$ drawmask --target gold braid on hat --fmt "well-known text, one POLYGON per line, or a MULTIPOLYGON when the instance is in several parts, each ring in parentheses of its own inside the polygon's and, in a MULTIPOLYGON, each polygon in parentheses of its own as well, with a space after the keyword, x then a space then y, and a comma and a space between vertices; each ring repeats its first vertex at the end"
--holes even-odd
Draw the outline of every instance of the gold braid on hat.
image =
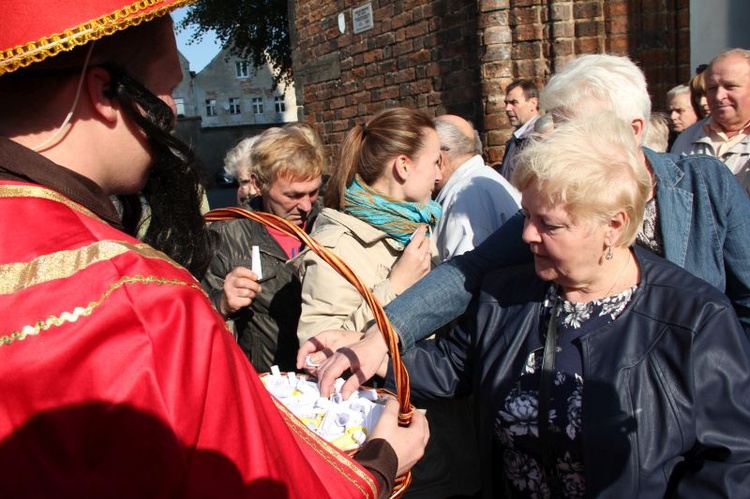
POLYGON ((69 51, 103 37, 164 15, 180 7, 194 2, 194 0, 178 0, 167 4, 162 0, 140 0, 122 8, 59 33, 52 34, 31 42, 5 50, 0 50, 0 75, 5 74, 41 61, 65 51, 69 51), (164 2, 164 7, 153 7, 164 2))

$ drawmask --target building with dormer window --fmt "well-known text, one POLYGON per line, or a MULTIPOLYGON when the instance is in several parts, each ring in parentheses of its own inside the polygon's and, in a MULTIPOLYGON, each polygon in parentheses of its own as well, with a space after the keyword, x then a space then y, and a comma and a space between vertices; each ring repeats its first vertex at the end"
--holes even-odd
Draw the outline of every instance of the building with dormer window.
POLYGON ((274 86, 270 67, 266 66, 255 70, 249 62, 230 54, 226 48, 219 52, 207 66, 198 73, 190 71, 189 63, 180 53, 180 59, 183 71, 183 80, 173 93, 178 116, 176 134, 192 146, 204 166, 209 182, 222 169, 224 154, 243 138, 258 134, 270 127, 297 121, 297 106, 293 84, 274 86))

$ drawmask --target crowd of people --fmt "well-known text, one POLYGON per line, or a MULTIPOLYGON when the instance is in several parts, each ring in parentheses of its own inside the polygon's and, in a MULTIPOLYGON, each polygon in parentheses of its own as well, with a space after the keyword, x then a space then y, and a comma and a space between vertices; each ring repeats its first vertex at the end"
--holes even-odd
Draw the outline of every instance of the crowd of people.
MULTIPOLYGON (((666 497, 670 495, 740 497, 749 477, 750 447, 746 438, 733 438, 748 427, 747 370, 750 321, 748 268, 750 199, 725 163, 707 155, 679 155, 655 152, 644 145, 652 107, 643 73, 629 58, 606 55, 580 56, 552 77, 540 94, 540 106, 553 117, 554 131, 534 136, 515 158, 514 184, 521 192, 522 211, 475 248, 443 263, 386 306, 387 315, 399 334, 402 357, 412 375, 411 389, 417 396, 438 398, 474 395, 484 495, 516 497, 666 497), (460 317, 444 341, 424 342, 434 330, 460 317)), ((322 393, 329 393, 332 380, 349 368, 353 374, 341 390, 346 397, 362 380, 378 374, 390 380, 387 349, 376 326, 363 333, 341 330, 324 332, 301 346, 297 365, 317 375, 322 393)))
POLYGON ((241 140, 225 157, 225 171, 238 179, 237 206, 281 217, 299 227, 346 263, 381 302, 397 332, 416 407, 410 426, 399 426, 397 401, 389 400, 377 426, 353 458, 324 441, 269 396, 258 375, 276 368, 315 375, 322 396, 349 395, 363 383, 394 389, 393 364, 372 312, 356 288, 295 237, 248 218, 205 224, 200 169, 191 149, 174 137, 175 105, 170 95, 182 76, 169 12, 185 2, 170 0, 108 16, 124 6, 116 0, 104 0, 89 8, 65 0, 66 16, 33 17, 12 2, 0 10, 10 29, 0 35, 4 56, 0 68, 0 227, 11 237, 0 249, 0 302, 8 312, 0 350, 2 405, 0 428, 0 496, 389 497, 399 476, 413 469, 414 482, 406 497, 743 497, 750 484, 750 320, 750 50, 732 49, 721 53, 691 79, 667 92, 667 113, 654 113, 644 74, 628 57, 601 54, 576 57, 540 88, 530 79, 513 80, 504 90, 506 117, 513 130, 501 164, 487 165, 476 126, 461 116, 400 107, 385 108, 351 128, 332 162, 313 126, 293 122, 241 140))

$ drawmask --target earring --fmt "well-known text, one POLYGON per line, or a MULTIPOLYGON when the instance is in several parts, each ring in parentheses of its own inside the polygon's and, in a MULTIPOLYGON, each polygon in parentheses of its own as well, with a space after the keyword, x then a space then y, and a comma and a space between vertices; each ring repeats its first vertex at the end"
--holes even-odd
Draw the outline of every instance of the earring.
POLYGON ((607 247, 607 250, 605 254, 605 259, 607 260, 611 260, 613 257, 611 247, 607 247))

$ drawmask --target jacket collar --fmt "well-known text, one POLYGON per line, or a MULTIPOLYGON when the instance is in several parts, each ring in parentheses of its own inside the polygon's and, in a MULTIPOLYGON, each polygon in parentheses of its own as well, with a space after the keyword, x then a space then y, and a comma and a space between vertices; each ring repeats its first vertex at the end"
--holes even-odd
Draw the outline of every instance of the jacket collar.
POLYGON ((647 148, 642 148, 657 182, 656 193, 659 225, 661 230, 663 242, 665 258, 684 268, 687 255, 689 237, 683 232, 692 226, 693 212, 693 192, 678 186, 686 174, 677 162, 681 156, 664 153, 657 153, 647 148))
POLYGON ((110 225, 120 230, 123 229, 121 220, 111 200, 97 184, 88 178, 53 162, 41 155, 5 137, 0 137, 0 179, 10 180, 33 183, 55 190, 91 211, 110 225))
MULTIPOLYGON (((647 249, 633 245, 634 258, 640 269, 640 281, 630 303, 616 321, 604 327, 594 330, 580 338, 586 350, 590 347, 586 344, 590 342, 596 342, 599 336, 609 332, 617 325, 617 321, 625 321, 628 315, 637 314, 643 314, 642 310, 650 304, 644 302, 650 296, 644 291, 650 287, 659 286, 659 282, 662 281, 662 273, 666 270, 665 266, 671 267, 671 264, 647 249)), ((623 338, 620 343, 621 347, 618 351, 618 365, 624 368, 631 366, 641 361, 651 348, 653 341, 657 340, 656 336, 643 335, 640 340, 634 341, 630 338, 623 338)), ((634 331, 633 335, 640 334, 634 331)))
POLYGON ((405 247, 395 240, 389 237, 386 233, 355 217, 329 208, 324 208, 321 212, 316 225, 316 231, 330 225, 332 226, 337 225, 345 228, 365 245, 370 246, 382 240, 386 244, 398 251, 402 251, 405 247))
POLYGON ((459 166, 453 173, 436 197, 435 201, 442 205, 449 192, 457 185, 463 184, 467 178, 473 176, 478 169, 486 167, 484 160, 480 155, 475 155, 459 166))
POLYGON ((658 153, 644 146, 642 149, 650 168, 654 175, 658 184, 657 190, 666 184, 672 187, 676 186, 684 176, 684 171, 679 167, 675 161, 680 156, 666 153, 658 153))

